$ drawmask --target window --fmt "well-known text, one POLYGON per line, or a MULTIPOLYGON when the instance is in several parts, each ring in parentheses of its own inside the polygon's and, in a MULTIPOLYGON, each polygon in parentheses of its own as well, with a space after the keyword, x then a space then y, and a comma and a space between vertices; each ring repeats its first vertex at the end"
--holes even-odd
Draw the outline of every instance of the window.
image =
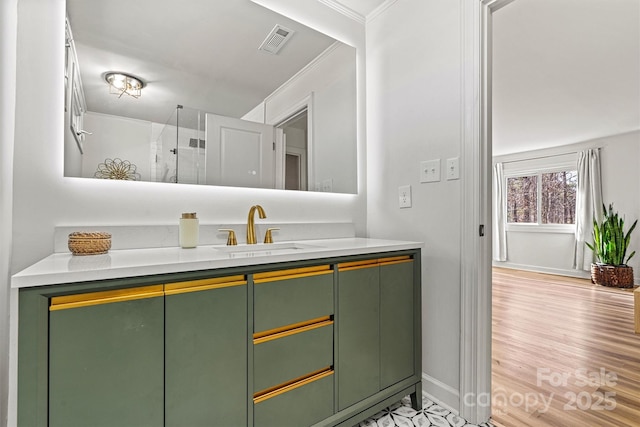
POLYGON ((537 176, 524 176, 507 178, 507 223, 537 223, 537 176))
POLYGON ((549 173, 544 173, 541 175, 542 183, 542 193, 540 210, 542 224, 575 224, 576 199, 577 183, 577 170, 564 171, 549 173))
POLYGON ((574 168, 551 171, 543 171, 532 173, 512 174, 506 177, 506 218, 508 224, 548 225, 553 226, 575 224, 576 193, 577 187, 577 172, 574 168))

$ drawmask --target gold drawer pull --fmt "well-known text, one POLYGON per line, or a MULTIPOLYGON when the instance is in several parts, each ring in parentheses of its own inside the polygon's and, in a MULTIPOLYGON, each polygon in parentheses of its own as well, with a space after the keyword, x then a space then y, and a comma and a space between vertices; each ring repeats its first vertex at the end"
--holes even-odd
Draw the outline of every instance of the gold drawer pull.
POLYGON ((155 285, 151 286, 105 291, 78 294, 63 296, 51 297, 49 310, 52 311, 75 308, 104 304, 156 297, 160 297, 164 296, 163 285, 155 285))
POLYGON ((334 321, 330 319, 330 315, 325 317, 321 318, 299 323, 254 334, 254 345, 260 344, 265 342, 304 332, 326 326, 333 325, 334 321))
POLYGON ((291 279, 307 277, 326 274, 330 274, 333 272, 330 265, 322 265, 320 266, 307 267, 284 270, 280 270, 268 272, 256 273, 253 276, 254 280, 254 284, 266 283, 275 281, 291 279))
POLYGON ((383 258, 379 259, 378 261, 380 265, 389 265, 398 264, 402 263, 413 262, 413 260, 410 256, 406 255, 408 256, 399 256, 395 257, 383 258))
POLYGON ((370 259, 368 260, 356 261, 341 263, 338 264, 339 271, 347 271, 361 269, 365 268, 378 267, 378 259, 370 259))
POLYGON ((338 264, 338 270, 342 272, 374 267, 385 265, 390 265, 409 262, 411 262, 414 260, 408 255, 404 256, 399 256, 365 260, 341 263, 338 264))
POLYGON ((253 400, 255 404, 259 403, 271 398, 285 393, 300 387, 311 383, 334 374, 334 371, 330 366, 321 370, 277 386, 254 394, 253 400))
POLYGON ((247 281, 245 275, 238 275, 232 276, 204 279, 166 284, 164 288, 166 295, 172 295, 189 292, 201 291, 226 287, 246 285, 247 281))

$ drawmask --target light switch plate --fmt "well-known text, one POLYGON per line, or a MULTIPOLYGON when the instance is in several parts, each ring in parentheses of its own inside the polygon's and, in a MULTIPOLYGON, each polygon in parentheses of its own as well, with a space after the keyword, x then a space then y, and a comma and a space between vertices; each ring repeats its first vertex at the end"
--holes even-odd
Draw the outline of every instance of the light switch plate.
POLYGON ((411 195, 411 186, 409 185, 403 185, 405 186, 401 186, 398 188, 399 194, 398 192, 399 200, 399 207, 402 208, 409 208, 412 206, 411 195))
POLYGON ((440 181, 440 159, 436 159, 434 160, 424 161, 420 162, 420 183, 432 182, 440 181))
POLYGON ((451 158, 447 159, 446 164, 446 179, 449 180, 453 180, 458 179, 460 178, 459 161, 459 157, 454 157, 456 158, 451 158))

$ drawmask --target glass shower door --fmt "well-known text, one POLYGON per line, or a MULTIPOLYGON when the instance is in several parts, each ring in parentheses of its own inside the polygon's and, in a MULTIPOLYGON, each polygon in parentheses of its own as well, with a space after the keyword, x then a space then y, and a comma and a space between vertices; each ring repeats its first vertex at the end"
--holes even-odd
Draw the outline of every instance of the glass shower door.
POLYGON ((178 106, 162 129, 152 146, 152 164, 154 169, 152 174, 157 182, 168 182, 194 184, 204 184, 206 179, 205 150, 204 113, 196 109, 178 106))

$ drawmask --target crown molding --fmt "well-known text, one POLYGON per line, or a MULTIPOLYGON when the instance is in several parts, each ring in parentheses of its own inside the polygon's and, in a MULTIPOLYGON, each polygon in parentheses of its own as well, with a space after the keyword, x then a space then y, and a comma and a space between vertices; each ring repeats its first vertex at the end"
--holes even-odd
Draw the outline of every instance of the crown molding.
POLYGON ((399 0, 387 0, 384 2, 372 11, 366 16, 366 21, 367 23, 371 21, 380 15, 386 10, 398 1, 399 0))
POLYGON ((364 25, 366 21, 365 17, 359 13, 349 8, 336 0, 317 0, 321 3, 336 11, 345 16, 359 23, 364 25))

